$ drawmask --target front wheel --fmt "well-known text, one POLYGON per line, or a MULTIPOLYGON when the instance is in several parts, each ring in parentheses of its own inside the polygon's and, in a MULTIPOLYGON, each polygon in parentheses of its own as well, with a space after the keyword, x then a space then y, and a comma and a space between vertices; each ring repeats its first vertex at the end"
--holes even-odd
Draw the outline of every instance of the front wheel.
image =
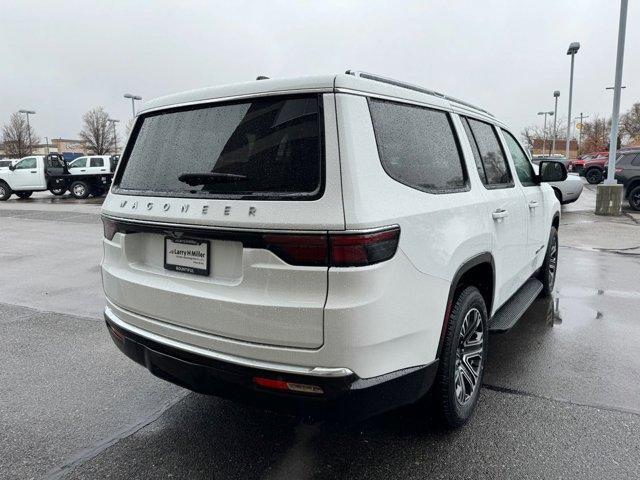
POLYGON ((602 182, 603 178, 603 172, 597 168, 592 168, 585 173, 585 177, 589 184, 598 184, 602 182))
POLYGON ((543 263, 538 275, 538 279, 542 282, 543 286, 542 293, 543 296, 550 296, 553 290, 557 272, 558 248, 558 236, 556 228, 552 226, 551 229, 547 249, 543 263))
POLYGON ((12 191, 10 187, 4 182, 0 181, 0 201, 4 201, 8 200, 11 196, 12 195, 12 191))
POLYGON ((34 193, 31 191, 16 191, 18 192, 13 192, 21 199, 26 199, 30 197, 34 193))
POLYGON ((457 428, 465 424, 472 416, 477 404, 481 388, 488 343, 488 317, 484 298, 476 287, 470 286, 460 291, 455 298, 448 321, 448 325, 441 354, 439 367, 434 387, 434 398, 438 415, 446 427, 457 428))
POLYGON ((77 199, 85 199, 89 196, 90 192, 89 185, 85 182, 81 181, 77 181, 72 183, 70 187, 70 191, 73 197, 77 199))
POLYGON ((637 186, 629 192, 628 199, 629 204, 631 208, 637 211, 640 211, 640 186, 637 186))

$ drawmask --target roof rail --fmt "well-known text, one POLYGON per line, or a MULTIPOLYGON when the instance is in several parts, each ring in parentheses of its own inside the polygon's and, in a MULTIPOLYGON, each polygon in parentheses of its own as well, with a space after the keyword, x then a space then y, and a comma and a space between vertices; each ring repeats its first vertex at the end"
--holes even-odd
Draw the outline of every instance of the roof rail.
POLYGON ((396 80, 375 74, 361 71, 347 70, 345 73, 353 76, 375 81, 392 85, 427 94, 441 98, 450 102, 458 104, 484 113, 492 117, 496 117, 493 114, 486 110, 469 103, 442 93, 424 88, 419 86, 396 80))

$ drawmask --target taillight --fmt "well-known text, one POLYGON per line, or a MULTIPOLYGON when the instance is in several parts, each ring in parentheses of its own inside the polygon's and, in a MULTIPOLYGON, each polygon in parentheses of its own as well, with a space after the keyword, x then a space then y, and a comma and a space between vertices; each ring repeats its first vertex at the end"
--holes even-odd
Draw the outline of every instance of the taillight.
POLYGON ((265 234, 263 238, 265 243, 265 247, 280 257, 286 262, 294 265, 348 267, 353 266, 363 266, 377 263, 393 258, 397 249, 400 232, 399 227, 394 227, 389 229, 375 232, 362 233, 293 235, 283 234, 265 234))
POLYGON ((115 233, 117 233, 118 228, 116 222, 104 217, 102 217, 104 236, 107 240, 112 240, 115 235, 115 233))
POLYGON ((615 173, 619 173, 623 172, 624 169, 622 168, 616 168, 615 171, 615 173))
POLYGON ((393 257, 397 249, 400 231, 399 226, 392 229, 378 232, 361 234, 335 234, 330 236, 331 248, 331 266, 343 267, 352 266, 363 266, 378 263, 393 257))

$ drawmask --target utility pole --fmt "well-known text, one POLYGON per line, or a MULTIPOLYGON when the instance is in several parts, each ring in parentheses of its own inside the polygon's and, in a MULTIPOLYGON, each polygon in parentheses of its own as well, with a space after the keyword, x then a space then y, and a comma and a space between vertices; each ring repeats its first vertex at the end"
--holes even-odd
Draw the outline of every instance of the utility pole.
POLYGON ((543 139, 542 153, 544 154, 544 153, 546 149, 546 134, 547 116, 553 116, 555 112, 551 111, 546 111, 542 112, 538 112, 538 115, 544 115, 543 139))
POLYGON ((602 185, 598 186, 596 201, 596 214, 605 215, 620 215, 623 189, 622 185, 617 184, 615 177, 619 115, 625 42, 628 0, 621 0, 617 47, 615 74, 614 93, 609 146, 609 155, 607 177, 602 185))
POLYGON ((571 115, 572 101, 573 85, 574 63, 574 58, 580 47, 579 42, 572 42, 569 47, 567 51, 567 55, 571 55, 570 83, 569 91, 568 114, 566 140, 566 159, 570 161, 570 142, 571 122, 572 120, 571 115))
POLYGON ((113 128, 113 136, 114 150, 114 155, 117 155, 117 141, 116 124, 120 121, 117 119, 108 118, 108 122, 110 122, 113 128))
POLYGON ((574 118, 575 120, 579 119, 580 120, 579 124, 580 124, 579 132, 578 149, 578 150, 581 155, 581 140, 583 125, 583 119, 588 118, 590 117, 587 115, 585 115, 581 112, 579 116, 574 118))
POLYGON ((555 99, 554 116, 554 126, 553 133, 552 146, 550 154, 551 155, 555 154, 555 146, 557 134, 557 112, 558 98, 560 95, 560 91, 556 90, 553 95, 555 99))

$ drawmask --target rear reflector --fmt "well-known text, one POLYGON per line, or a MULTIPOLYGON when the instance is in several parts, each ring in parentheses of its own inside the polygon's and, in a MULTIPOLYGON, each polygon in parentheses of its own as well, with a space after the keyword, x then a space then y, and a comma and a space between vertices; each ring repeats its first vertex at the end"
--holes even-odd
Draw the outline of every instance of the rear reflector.
POLYGON ((107 240, 112 240, 116 233, 118 229, 117 223, 107 218, 103 217, 102 217, 104 236, 107 240))
POLYGON ((323 394, 323 389, 320 387, 315 385, 303 384, 260 377, 254 377, 252 382, 261 387, 274 390, 298 392, 300 393, 323 394))
POLYGON ((364 233, 292 235, 282 234, 264 234, 265 247, 280 257, 286 262, 293 265, 346 267, 371 265, 393 258, 397 249, 400 233, 399 226, 380 231, 364 233))

